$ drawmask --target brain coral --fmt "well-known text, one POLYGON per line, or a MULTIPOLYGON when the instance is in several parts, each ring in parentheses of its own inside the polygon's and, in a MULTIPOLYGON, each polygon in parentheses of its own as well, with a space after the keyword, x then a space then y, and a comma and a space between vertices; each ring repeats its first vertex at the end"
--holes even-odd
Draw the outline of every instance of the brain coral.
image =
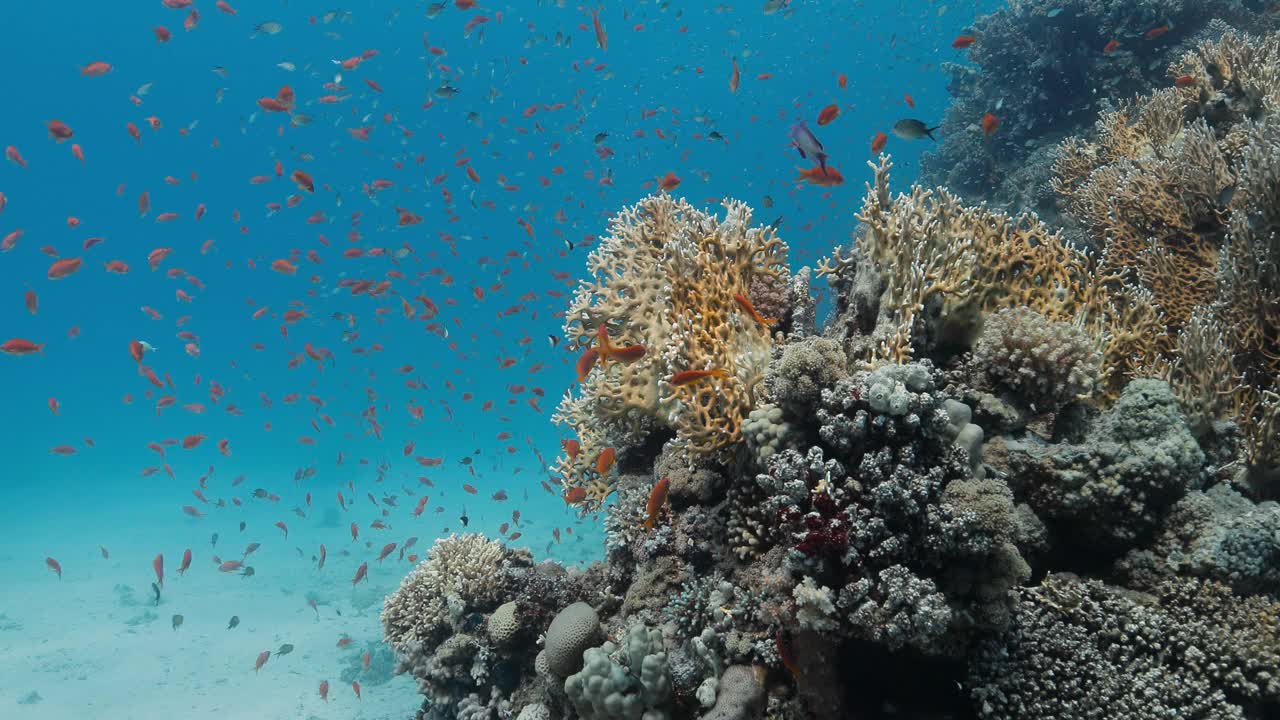
POLYGON ((576 602, 563 609, 553 620, 546 634, 546 660, 549 670, 561 677, 566 677, 581 669, 583 661, 582 652, 600 641, 601 632, 599 616, 590 604, 583 602, 576 602))
POLYGON ((591 368, 576 395, 571 392, 562 400, 555 419, 576 431, 581 451, 562 457, 555 469, 568 486, 585 488, 588 504, 600 503, 609 493, 608 479, 594 469, 598 454, 608 446, 618 450, 640 443, 654 427, 669 427, 687 453, 708 454, 739 442, 741 425, 752 407, 773 346, 770 327, 749 312, 741 301, 767 280, 775 284, 787 280, 787 245, 768 227, 751 227, 752 213, 746 204, 726 199, 724 219, 702 212, 683 200, 657 194, 625 209, 612 219, 609 233, 587 259, 590 276, 582 281, 566 315, 564 330, 570 348, 584 350, 594 342, 602 325, 616 345, 643 345, 645 355, 634 363, 602 362, 591 368), (673 385, 675 374, 690 370, 713 370, 724 374, 673 385))

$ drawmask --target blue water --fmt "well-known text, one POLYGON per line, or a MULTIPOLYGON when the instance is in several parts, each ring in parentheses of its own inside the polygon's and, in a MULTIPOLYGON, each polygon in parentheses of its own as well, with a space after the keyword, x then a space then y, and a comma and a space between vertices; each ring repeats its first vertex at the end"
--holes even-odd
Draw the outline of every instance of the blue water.
MULTIPOLYGON (((579 519, 540 483, 563 435, 548 419, 572 378, 572 356, 550 344, 594 236, 604 233, 608 216, 652 191, 654 179, 672 171, 683 180, 676 192, 709 207, 727 195, 752 203, 762 224, 781 216, 795 267, 812 263, 853 231, 872 137, 902 116, 937 121, 946 103, 942 61, 958 60, 950 39, 994 3, 792 1, 786 11, 765 15, 760 2, 613 2, 601 11, 609 48, 597 48, 589 9, 569 3, 490 2, 425 18, 426 3, 362 2, 339 8, 313 3, 245 2, 233 17, 200 0, 198 26, 182 30, 187 12, 147 2, 4 3, 0 8, 8 55, 0 144, 17 148, 29 165, 0 164, 0 237, 21 228, 16 247, 0 256, 0 340, 23 338, 45 345, 38 355, 0 357, 5 414, 0 478, 1 570, 0 717, 157 717, 161 715, 407 717, 420 700, 406 679, 389 683, 377 712, 335 689, 329 705, 315 697, 319 679, 337 680, 333 640, 346 633, 362 644, 377 640, 376 606, 358 610, 350 582, 358 563, 370 561, 370 588, 384 594, 410 568, 407 559, 373 563, 382 544, 417 536, 417 553, 443 533, 467 529, 494 534, 520 510, 514 545, 572 564, 599 557, 601 532, 594 518, 579 519), (788 145, 787 128, 806 119, 847 181, 830 189, 794 183, 801 160, 788 145), (154 555, 163 553, 168 578, 157 620, 139 627, 124 624, 148 605, 154 555), (235 559, 247 542, 260 542, 251 579, 217 572, 213 557, 235 559), (300 647, 288 672, 274 663, 255 675, 253 657, 283 641, 300 647), (305 127, 257 105, 290 85, 305 127), (301 620, 322 625, 323 646, 272 634, 301 620), (128 352, 132 339, 154 346, 142 362, 173 387, 153 388, 128 352), (383 296, 351 295, 342 280, 392 280, 383 296), (51 253, 84 260, 78 273, 49 281, 51 253), (405 248, 407 257, 342 257, 347 248, 405 248), (225 625, 234 612, 244 618, 245 641, 228 646, 225 625), (301 168, 315 178, 315 193, 300 192, 288 175, 301 168), (815 116, 831 102, 842 108, 835 122, 817 129, 815 116), (292 277, 269 270, 271 261, 293 257, 299 269, 292 277), (56 118, 75 133, 58 144, 45 129, 56 118), (204 434, 194 449, 147 445, 204 434), (370 50, 378 53, 349 71, 334 63, 370 50), (398 207, 421 216, 421 224, 398 228, 398 207), (315 617, 301 597, 320 592, 326 603, 315 617), (146 259, 157 247, 173 250, 154 272, 146 259), (195 558, 185 578, 173 575, 187 547, 195 558), (141 694, 184 699, 181 707, 141 701, 141 694), (79 71, 96 60, 114 67, 98 78, 79 71), (440 306, 439 317, 424 320, 419 295, 440 306), (119 603, 119 583, 135 590, 139 606, 119 603), (307 358, 305 344, 332 351, 332 361, 307 358), (735 57, 743 78, 736 94, 727 85, 735 57), (269 696, 288 711, 255 709, 254 700, 269 696), (322 542, 330 549, 324 571, 311 560, 322 542), (194 333, 198 358, 185 351, 181 331, 194 333), (103 271, 111 259, 131 266, 124 276, 103 271), (373 195, 362 188, 378 178, 394 185, 373 195), (254 33, 267 20, 281 23, 278 35, 254 33), (490 19, 464 37, 464 25, 481 14, 490 19), (161 24, 173 35, 162 45, 151 30, 161 24), (24 306, 28 289, 39 298, 36 315, 24 306), (439 467, 421 467, 413 457, 443 458, 439 467), (62 580, 44 565, 47 556, 62 564, 62 580), (424 492, 429 500, 420 518, 410 513, 424 492), (149 193, 151 212, 139 216, 141 193, 149 193), (296 323, 281 319, 290 308, 306 312, 296 323), (347 130, 372 127, 367 142, 347 130), (266 210, 301 195, 296 207, 266 210), (457 95, 436 97, 446 80, 457 95), (258 487, 280 500, 252 498, 258 487), (573 528, 556 543, 552 528, 573 528), (407 319, 402 297, 420 314, 407 319)), ((909 185, 926 145, 890 138, 897 182, 909 185)))

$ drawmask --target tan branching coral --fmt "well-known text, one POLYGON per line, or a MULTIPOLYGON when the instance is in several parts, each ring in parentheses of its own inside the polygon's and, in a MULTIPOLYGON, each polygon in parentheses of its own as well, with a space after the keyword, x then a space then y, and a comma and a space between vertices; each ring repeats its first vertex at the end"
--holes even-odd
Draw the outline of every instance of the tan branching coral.
POLYGON ((1135 337, 1118 344, 1116 358, 1141 352, 1146 369, 1171 381, 1187 415, 1201 425, 1215 419, 1233 419, 1245 432, 1248 460, 1257 463, 1280 464, 1280 238, 1280 33, 1258 39, 1229 30, 1216 40, 1205 42, 1169 67, 1175 84, 1099 117, 1093 140, 1071 139, 1059 148, 1054 186, 1068 209, 1103 249, 1100 271, 1103 277, 1121 279, 1141 289, 1143 304, 1162 314, 1165 328, 1154 337, 1135 337))
POLYGON ((554 470, 567 487, 585 489, 587 506, 601 503, 610 490, 608 479, 597 472, 596 459, 607 446, 620 450, 641 441, 653 427, 668 427, 688 453, 705 455, 738 442, 741 425, 754 404, 756 391, 769 360, 773 341, 769 328, 749 315, 734 295, 749 298, 752 287, 767 283, 785 286, 788 276, 786 244, 769 227, 751 227, 752 213, 746 204, 726 199, 724 220, 696 209, 686 201, 663 194, 648 197, 612 218, 609 234, 586 260, 590 276, 581 282, 567 314, 564 329, 570 348, 581 352, 596 342, 598 328, 603 325, 614 344, 644 346, 645 356, 630 364, 613 361, 598 363, 575 393, 571 390, 560 403, 555 419, 575 430, 580 448, 576 456, 562 455, 554 470), (717 375, 673 386, 674 375, 690 370, 715 370, 717 375))
MULTIPOLYGON (((928 190, 914 185, 910 194, 890 195, 889 188, 890 158, 882 155, 878 164, 870 163, 876 178, 869 185, 858 219, 865 225, 858 253, 875 265, 885 287, 879 311, 889 327, 870 361, 885 359, 903 364, 922 349, 923 311, 933 307, 943 319, 963 324, 983 313, 1011 307, 1029 307, 1050 320, 1079 322, 1089 327, 1102 327, 1108 320, 1106 295, 1093 279, 1096 269, 1090 255, 1071 247, 1033 215, 1013 217, 981 207, 968 207, 945 189, 928 190)), ((836 273, 848 260, 838 254, 818 267, 821 275, 836 273)))

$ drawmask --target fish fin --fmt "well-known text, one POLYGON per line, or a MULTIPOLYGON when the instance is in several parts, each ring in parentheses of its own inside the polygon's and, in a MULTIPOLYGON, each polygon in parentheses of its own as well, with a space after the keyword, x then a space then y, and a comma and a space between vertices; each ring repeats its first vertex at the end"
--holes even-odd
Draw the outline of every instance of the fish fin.
POLYGON ((933 132, 939 129, 941 126, 935 126, 931 128, 926 128, 926 134, 932 141, 936 142, 936 138, 934 137, 933 132))

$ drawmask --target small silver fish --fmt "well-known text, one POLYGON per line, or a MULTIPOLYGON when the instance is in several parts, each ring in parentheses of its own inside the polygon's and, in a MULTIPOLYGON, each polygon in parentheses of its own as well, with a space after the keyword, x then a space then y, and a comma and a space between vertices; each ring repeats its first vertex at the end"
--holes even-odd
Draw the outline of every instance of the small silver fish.
POLYGON ((184 620, 183 615, 179 614, 174 614, 171 621, 172 625, 172 629, 175 631, 183 624, 184 620))

